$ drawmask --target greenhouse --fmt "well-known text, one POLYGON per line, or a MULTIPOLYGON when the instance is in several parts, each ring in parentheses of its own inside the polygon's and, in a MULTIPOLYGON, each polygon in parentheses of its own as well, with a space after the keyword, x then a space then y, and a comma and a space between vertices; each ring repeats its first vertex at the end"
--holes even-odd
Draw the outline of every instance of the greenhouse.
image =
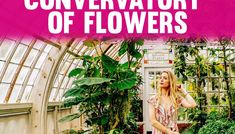
MULTIPOLYGON (((139 39, 135 38, 129 39, 101 38, 103 39, 67 38, 63 37, 51 38, 23 35, 16 38, 9 35, 5 35, 0 38, 0 134, 97 134, 148 134, 161 132, 172 134, 235 134, 235 43, 232 39, 223 37, 212 39, 203 38, 163 39, 139 39), (164 87, 164 81, 170 79, 170 74, 165 72, 172 72, 177 78, 174 83, 170 80, 172 91, 167 92, 171 95, 174 86, 177 98, 167 98, 174 101, 171 107, 164 107, 167 101, 161 98, 155 99, 158 101, 152 105, 150 100, 154 96, 160 96, 164 93, 158 91, 164 87), (157 104, 161 104, 164 116, 163 123, 152 119, 151 108, 156 108, 157 104), (175 119, 177 131, 170 127, 170 125, 161 125, 169 123, 168 112, 172 112, 172 107, 177 116, 175 119), (168 74, 167 78, 162 74, 168 74)), ((160 107, 158 112, 162 113, 160 107)))

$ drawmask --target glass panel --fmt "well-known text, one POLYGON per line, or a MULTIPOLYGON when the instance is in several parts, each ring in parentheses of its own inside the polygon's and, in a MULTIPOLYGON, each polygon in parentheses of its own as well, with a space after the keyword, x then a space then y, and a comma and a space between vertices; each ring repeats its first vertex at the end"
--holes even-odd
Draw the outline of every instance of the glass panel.
POLYGON ((63 65, 61 66, 63 66, 60 72, 60 74, 64 74, 64 76, 70 64, 71 63, 67 62, 63 65))
POLYGON ((66 75, 62 83, 61 88, 65 88, 66 85, 68 81, 68 77, 66 75))
POLYGON ((74 78, 70 79, 70 80, 66 88, 67 88, 67 89, 72 87, 72 84, 74 80, 74 78))
POLYGON ((58 88, 52 88, 51 95, 50 93, 49 101, 53 101, 54 95, 55 97, 55 93, 57 89, 58 88))
POLYGON ((148 94, 149 92, 148 98, 152 97, 151 96, 156 94, 155 85, 156 85, 156 81, 153 79, 155 79, 154 76, 154 71, 153 73, 152 71, 148 73, 148 79, 147 77, 148 81, 147 79, 148 84, 147 82, 148 86, 148 94))
POLYGON ((69 72, 65 75, 68 76, 69 73, 74 69, 75 69, 76 65, 74 64, 73 63, 68 71, 69 72))
POLYGON ((42 54, 38 60, 36 66, 34 67, 38 68, 42 68, 41 67, 45 60, 47 56, 47 53, 42 53, 42 54))
POLYGON ((77 65, 80 60, 75 59, 73 63, 75 64, 73 65, 76 65, 77 67, 77 65))
POLYGON ((10 39, 5 39, 2 43, 0 47, 0 60, 6 60, 10 52, 14 47, 15 41, 9 40, 10 39))
POLYGON ((83 52, 84 51, 85 51, 87 47, 85 45, 78 53, 80 56, 83 52))
POLYGON ((50 49, 51 51, 52 46, 47 44, 47 45, 44 51, 47 53, 49 53, 50 49))
POLYGON ((148 74, 147 83, 148 87, 147 85, 148 93, 148 98, 149 98, 157 93, 158 85, 158 83, 161 71, 149 71, 148 74))
POLYGON ((90 52, 93 50, 88 50, 83 54, 86 55, 90 55, 90 52))
POLYGON ((83 46, 83 41, 80 41, 76 47, 75 49, 78 50, 81 46, 82 44, 83 46))
POLYGON ((33 85, 36 79, 39 72, 39 70, 38 69, 34 69, 32 73, 31 74, 31 75, 27 84, 29 85, 33 85))
POLYGON ((17 68, 17 65, 13 64, 9 64, 5 74, 2 81, 5 82, 10 83, 13 78, 14 75, 17 68))
POLYGON ((5 63, 5 62, 0 61, 0 74, 1 72, 3 67, 5 63))
POLYGON ((7 102, 10 103, 15 103, 16 101, 22 86, 20 85, 15 85, 10 97, 9 101, 7 102))
POLYGON ((12 56, 11 62, 19 64, 21 60, 24 55, 25 51, 27 50, 27 46, 23 45, 19 45, 17 48, 16 53, 15 51, 13 58, 12 56))
POLYGON ((32 86, 27 86, 25 89, 25 90, 22 97, 21 102, 28 102, 29 97, 32 89, 32 86))
POLYGON ((37 53, 40 51, 33 49, 32 49, 27 58, 24 64, 26 66, 31 66, 34 60, 37 55, 37 53))
POLYGON ((95 54, 97 52, 94 50, 93 49, 90 55, 91 55, 91 56, 95 54))
POLYGON ((58 94, 56 98, 56 101, 60 101, 61 97, 62 98, 64 91, 64 89, 60 89, 58 94))
POLYGON ((61 82, 61 81, 63 77, 62 75, 58 75, 55 82, 53 87, 58 87, 60 82, 61 82))
POLYGON ((7 92, 9 88, 10 84, 5 84, 1 83, 0 86, 0 103, 3 103, 7 92))
POLYGON ((26 44, 24 45, 29 45, 33 39, 33 37, 29 36, 24 36, 22 40, 21 39, 21 43, 26 44))
POLYGON ((74 56, 70 55, 68 59, 67 58, 67 62, 71 63, 73 60, 74 56))
POLYGON ((39 50, 40 50, 40 49, 43 45, 44 44, 45 44, 43 41, 37 40, 33 47, 34 48, 35 48, 39 50))
POLYGON ((19 74, 17 79, 16 84, 23 84, 24 81, 26 76, 27 76, 27 74, 30 69, 31 68, 26 67, 22 67, 22 68, 19 74))

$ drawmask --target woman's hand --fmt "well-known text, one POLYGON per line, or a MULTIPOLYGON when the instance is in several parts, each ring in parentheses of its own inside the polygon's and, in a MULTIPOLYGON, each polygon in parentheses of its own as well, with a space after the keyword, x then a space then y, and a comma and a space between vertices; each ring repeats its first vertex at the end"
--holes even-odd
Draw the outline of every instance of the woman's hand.
POLYGON ((177 87, 178 91, 184 94, 187 94, 187 91, 184 89, 183 89, 181 85, 177 85, 177 87))

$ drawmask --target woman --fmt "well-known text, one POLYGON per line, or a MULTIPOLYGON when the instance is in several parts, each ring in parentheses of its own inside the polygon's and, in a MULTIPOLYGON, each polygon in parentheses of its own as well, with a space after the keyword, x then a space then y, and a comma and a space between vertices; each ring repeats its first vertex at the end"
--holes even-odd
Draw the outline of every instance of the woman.
POLYGON ((157 95, 152 97, 148 100, 149 106, 149 110, 150 120, 152 124, 153 128, 152 134, 179 134, 178 128, 177 125, 177 111, 178 109, 181 105, 186 108, 192 108, 196 107, 196 103, 195 101, 189 94, 186 90, 181 88, 181 86, 177 86, 176 83, 176 78, 174 74, 172 72, 168 71, 163 71, 160 76, 159 85, 159 91, 157 95))

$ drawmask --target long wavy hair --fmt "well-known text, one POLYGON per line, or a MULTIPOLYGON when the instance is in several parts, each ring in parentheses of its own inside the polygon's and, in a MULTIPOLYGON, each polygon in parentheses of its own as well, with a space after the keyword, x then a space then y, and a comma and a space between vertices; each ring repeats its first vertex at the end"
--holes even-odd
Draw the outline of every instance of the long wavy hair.
MULTIPOLYGON (((178 93, 177 84, 177 79, 175 75, 170 71, 164 71, 160 74, 163 75, 161 74, 166 73, 168 75, 169 83, 168 96, 170 96, 170 99, 173 104, 174 108, 178 108, 177 99, 179 97, 178 93)), ((160 98, 162 94, 162 88, 158 87, 160 88, 157 90, 157 98, 159 98, 157 102, 157 106, 159 106, 160 102, 160 98)))

